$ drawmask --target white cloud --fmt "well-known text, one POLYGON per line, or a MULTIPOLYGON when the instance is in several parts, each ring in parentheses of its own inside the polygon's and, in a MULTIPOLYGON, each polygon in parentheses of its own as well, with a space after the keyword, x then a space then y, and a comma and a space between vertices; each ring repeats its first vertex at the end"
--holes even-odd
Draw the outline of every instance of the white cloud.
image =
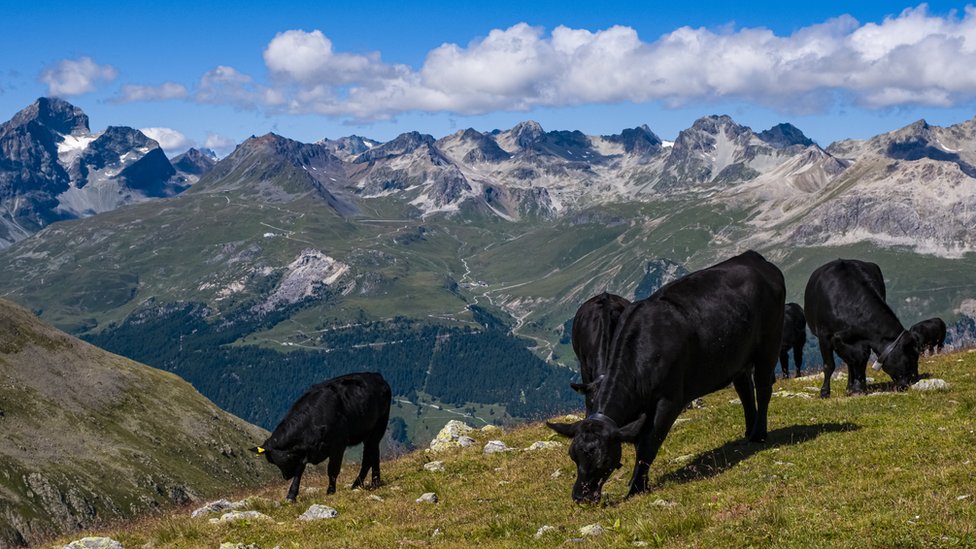
POLYGON ((166 82, 158 86, 134 85, 126 85, 122 86, 120 95, 113 100, 120 103, 144 101, 157 101, 177 99, 181 99, 188 96, 187 88, 181 84, 173 82, 166 82))
POLYGON ((148 137, 158 142, 161 148, 169 155, 181 153, 194 145, 193 141, 188 138, 182 133, 174 129, 165 127, 147 127, 139 130, 148 137))
POLYGON ((58 96, 68 96, 84 94, 95 90, 97 84, 101 81, 113 81, 117 76, 117 70, 110 65, 99 65, 89 57, 82 57, 74 60, 68 59, 63 60, 41 72, 39 76, 39 81, 47 85, 49 95, 58 96))
POLYGON ((340 53, 321 31, 288 30, 275 35, 262 54, 271 78, 266 85, 223 65, 204 75, 192 97, 198 101, 297 114, 316 113, 361 121, 389 118, 404 112, 447 112, 469 114, 598 103, 658 101, 670 106, 727 99, 751 102, 783 111, 811 113, 840 100, 871 108, 911 105, 953 106, 976 98, 976 7, 945 16, 931 15, 925 5, 864 25, 845 15, 780 36, 765 28, 679 28, 652 41, 642 40, 634 28, 618 26, 596 31, 559 26, 550 32, 522 23, 506 29, 496 29, 466 45, 444 44, 430 51, 419 68, 382 62, 379 54, 340 53))

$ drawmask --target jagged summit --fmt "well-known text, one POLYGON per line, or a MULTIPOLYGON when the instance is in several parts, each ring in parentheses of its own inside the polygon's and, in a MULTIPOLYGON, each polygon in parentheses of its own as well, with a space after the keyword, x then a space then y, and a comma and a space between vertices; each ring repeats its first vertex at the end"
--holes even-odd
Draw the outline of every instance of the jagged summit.
POLYGON ((411 131, 399 135, 392 140, 375 147, 359 155, 354 161, 358 163, 370 162, 413 153, 419 150, 431 155, 431 159, 437 161, 444 160, 436 149, 435 144, 436 140, 430 134, 422 134, 416 131, 411 131))
POLYGON ((782 123, 756 134, 760 139, 774 146, 780 147, 784 147, 796 145, 807 146, 813 145, 814 141, 805 136, 802 131, 791 124, 787 123, 782 123))
POLYGON ((90 133, 88 116, 81 109, 62 99, 54 97, 40 97, 32 104, 19 112, 4 126, 16 127, 25 125, 34 122, 52 131, 62 134, 69 134, 73 135, 90 133))
POLYGON ((210 170, 216 163, 216 155, 212 150, 208 149, 201 150, 196 148, 191 148, 171 160, 172 165, 179 171, 185 174, 201 176, 210 170))

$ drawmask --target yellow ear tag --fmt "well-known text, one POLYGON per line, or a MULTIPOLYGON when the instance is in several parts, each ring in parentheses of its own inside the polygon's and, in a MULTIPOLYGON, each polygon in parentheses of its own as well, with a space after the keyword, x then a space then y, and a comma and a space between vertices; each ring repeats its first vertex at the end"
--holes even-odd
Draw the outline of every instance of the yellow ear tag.
POLYGON ((260 455, 265 453, 265 449, 262 447, 257 447, 257 454, 260 455))

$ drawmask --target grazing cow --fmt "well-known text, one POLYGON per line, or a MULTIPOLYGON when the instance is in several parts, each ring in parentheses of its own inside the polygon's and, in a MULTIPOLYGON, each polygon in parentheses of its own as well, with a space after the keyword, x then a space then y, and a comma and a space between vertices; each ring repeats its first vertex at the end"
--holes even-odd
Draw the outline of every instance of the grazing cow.
POLYGON ((387 428, 392 395, 390 387, 380 374, 363 372, 341 376, 310 387, 294 404, 269 438, 259 447, 251 448, 255 453, 265 455, 268 461, 279 467, 285 480, 293 479, 286 500, 295 501, 299 491, 301 478, 307 464, 317 464, 328 458, 328 494, 334 494, 344 452, 347 447, 363 443, 362 466, 352 488, 362 487, 367 471, 372 470, 372 488, 380 485, 379 444, 387 428))
POLYGON ((788 303, 785 308, 783 333, 780 351, 780 362, 785 378, 789 378, 789 360, 788 351, 792 349, 798 378, 802 367, 803 355, 803 348, 806 342, 806 320, 801 306, 796 303, 788 303))
POLYGON ((805 311, 810 330, 817 336, 824 363, 824 380, 821 390, 821 398, 830 397, 830 380, 835 368, 834 351, 848 364, 848 381, 847 390, 849 394, 862 394, 866 392, 866 365, 872 349, 878 357, 873 369, 883 368, 901 389, 918 377, 919 339, 905 328, 886 302, 886 294, 882 273, 877 264, 856 260, 837 259, 821 266, 812 273, 805 290, 805 311))
POLYGON ((756 252, 748 251, 740 255, 667 284, 650 297, 626 307, 612 342, 606 377, 597 387, 594 399, 595 412, 573 424, 548 424, 554 431, 573 438, 569 454, 577 466, 577 478, 571 494, 575 502, 599 501, 604 482, 620 464, 622 442, 633 442, 636 447, 636 463, 630 483, 630 496, 648 490, 648 469, 679 413, 694 399, 733 384, 741 400, 745 417, 747 439, 762 442, 767 434, 767 412, 783 326, 785 287, 782 272, 756 252))
POLYGON ((592 412, 592 396, 598 379, 606 373, 606 363, 610 348, 610 342, 616 329, 620 315, 626 306, 630 304, 628 300, 620 296, 604 292, 583 303, 575 315, 572 325, 572 341, 573 349, 580 363, 582 384, 571 384, 572 388, 585 396, 586 413, 592 412))
POLYGON ((947 328, 945 322, 940 318, 936 317, 918 322, 910 328, 911 333, 918 335, 921 342, 921 350, 932 352, 940 352, 943 350, 946 337, 947 328))

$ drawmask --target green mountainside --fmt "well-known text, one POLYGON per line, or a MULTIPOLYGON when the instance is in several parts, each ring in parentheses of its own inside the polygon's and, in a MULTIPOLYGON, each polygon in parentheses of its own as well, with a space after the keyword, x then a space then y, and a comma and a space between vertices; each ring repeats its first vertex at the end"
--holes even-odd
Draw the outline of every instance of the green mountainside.
POLYGON ((180 378, 104 351, 50 327, 19 306, 0 299, 0 433, 0 547, 13 547, 85 528, 129 518, 175 504, 183 504, 230 490, 265 484, 276 475, 253 459, 244 449, 267 436, 266 432, 219 409, 180 378))
POLYGON ((191 519, 189 508, 145 520, 92 532, 121 541, 126 548, 184 549, 221 546, 295 549, 313 547, 359 548, 364 547, 564 547, 577 545, 605 547, 743 547, 816 548, 976 547, 976 465, 973 414, 976 409, 976 351, 925 358, 920 371, 948 382, 947 392, 889 392, 884 383, 870 383, 868 396, 817 398, 819 377, 778 381, 770 406, 768 442, 760 444, 743 443, 742 409, 732 388, 706 396, 701 406, 683 412, 650 469, 652 492, 625 500, 634 458, 633 446, 624 445, 623 466, 606 484, 601 505, 574 505, 569 494, 577 471, 567 454, 566 441, 539 423, 491 433, 473 431, 477 445, 438 453, 419 451, 382 463, 385 485, 374 491, 349 490, 355 467, 344 466, 337 494, 325 495, 325 478, 308 476, 296 504, 279 504, 287 487, 283 480, 260 491, 235 495, 252 497, 248 509, 266 514, 271 520, 250 519, 211 524, 221 513, 191 519), (314 504, 327 505, 339 511, 335 518, 306 522, 296 520, 314 504), (482 450, 490 439, 500 440, 515 450, 486 455, 482 450), (560 447, 526 450, 537 441, 562 442, 560 447), (584 536, 580 528, 597 523, 603 533, 584 536), (415 501, 425 492, 437 493, 437 504, 415 501), (442 461, 442 472, 425 469, 431 461, 442 461))

